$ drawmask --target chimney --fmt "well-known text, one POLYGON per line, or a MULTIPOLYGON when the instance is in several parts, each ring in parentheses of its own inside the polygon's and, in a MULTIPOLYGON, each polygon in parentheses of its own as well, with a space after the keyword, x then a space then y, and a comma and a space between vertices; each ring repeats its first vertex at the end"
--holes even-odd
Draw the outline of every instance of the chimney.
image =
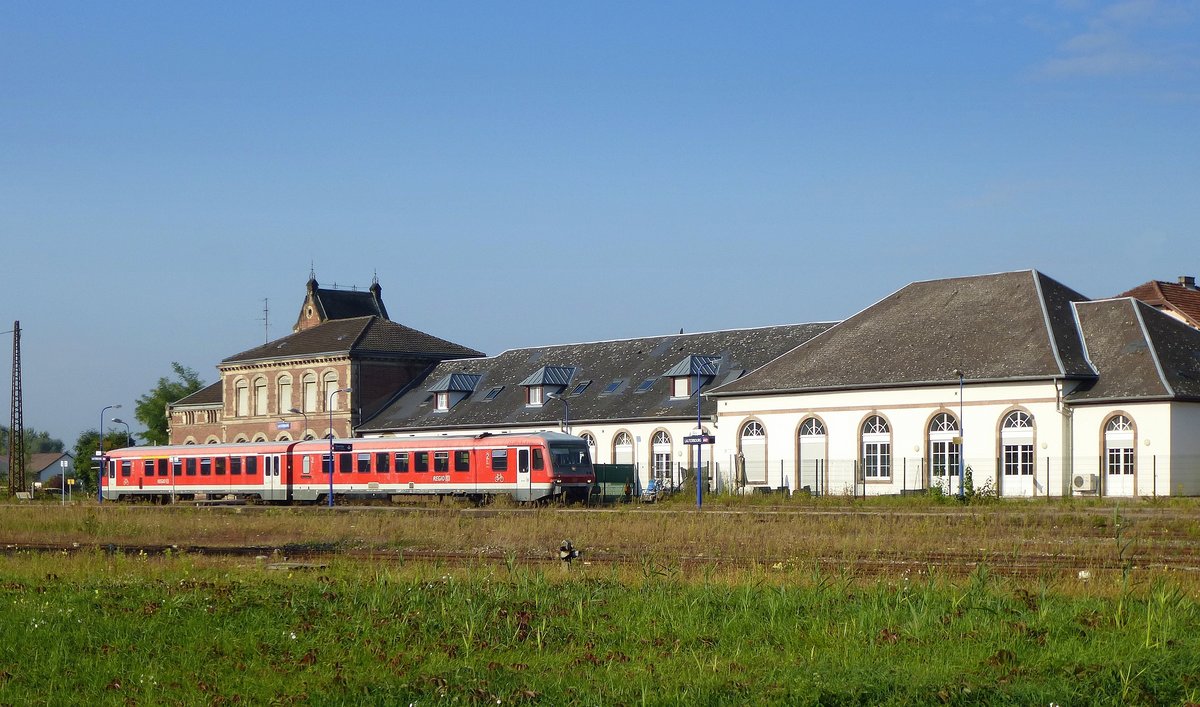
POLYGON ((1179 276, 1178 280, 1180 284, 1190 289, 1196 289, 1196 282, 1194 276, 1179 276))

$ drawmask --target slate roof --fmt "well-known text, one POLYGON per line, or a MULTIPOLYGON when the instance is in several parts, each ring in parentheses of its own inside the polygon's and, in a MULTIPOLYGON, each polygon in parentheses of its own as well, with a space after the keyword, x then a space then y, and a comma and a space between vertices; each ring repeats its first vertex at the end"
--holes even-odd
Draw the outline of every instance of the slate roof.
POLYGON ((366 316, 347 319, 335 319, 226 358, 221 363, 227 364, 333 354, 384 355, 436 359, 474 357, 482 355, 479 351, 448 341, 377 316, 366 316))
POLYGON ((1072 304, 1088 298, 1035 270, 911 283, 803 345, 736 381, 712 391, 713 396, 766 394, 845 389, 860 389, 957 382, 956 369, 961 369, 968 381, 1030 380, 1056 378, 1093 378, 1096 374, 1089 364, 1076 326, 1072 304))
POLYGON ((1151 281, 1123 293, 1118 297, 1132 297, 1156 308, 1171 311, 1182 317, 1185 322, 1196 328, 1200 328, 1200 290, 1183 284, 1160 281, 1151 281))
POLYGON ((314 277, 308 282, 308 287, 312 294, 314 303, 321 313, 324 320, 346 319, 364 316, 378 316, 384 319, 389 318, 381 297, 381 289, 376 281, 367 291, 324 288, 320 288, 314 277))
POLYGON ((173 403, 172 406, 195 405, 220 405, 223 401, 222 385, 221 381, 217 381, 173 403))
POLYGON ((1099 373, 1099 377, 1066 396, 1068 402, 1077 403, 1156 399, 1200 399, 1200 332, 1147 304, 1131 297, 1075 304, 1090 360, 1099 373))
MULTIPOLYGON (((569 411, 569 422, 576 428, 590 423, 643 420, 695 419, 696 397, 673 399, 670 379, 663 375, 681 359, 691 355, 718 356, 722 359, 714 383, 762 365, 832 327, 831 323, 814 323, 526 348, 509 350, 492 357, 442 362, 422 381, 406 389, 380 413, 355 429, 364 433, 483 428, 544 424, 552 426, 563 418, 563 403, 552 399, 540 407, 526 407, 526 389, 520 383, 544 367, 574 367, 574 375, 563 392, 569 411), (456 372, 481 376, 473 393, 447 411, 435 411, 430 387, 456 372), (613 380, 624 383, 613 393, 603 392, 613 380), (655 379, 645 392, 636 392, 641 381, 655 379), (484 400, 490 390, 504 386, 492 401, 484 400), (582 383, 591 382, 579 395, 571 395, 582 383)), ((716 411, 716 402, 703 399, 700 412, 707 417, 716 411)))

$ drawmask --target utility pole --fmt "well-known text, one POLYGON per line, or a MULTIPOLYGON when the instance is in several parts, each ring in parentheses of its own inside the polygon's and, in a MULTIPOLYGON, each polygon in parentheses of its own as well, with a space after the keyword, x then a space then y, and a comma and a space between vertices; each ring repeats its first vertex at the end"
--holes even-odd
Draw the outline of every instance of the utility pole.
POLYGON ((15 320, 13 332, 12 400, 9 433, 8 458, 9 466, 8 489, 10 497, 26 490, 25 481, 26 450, 23 429, 23 399, 21 377, 20 336, 20 322, 15 320))

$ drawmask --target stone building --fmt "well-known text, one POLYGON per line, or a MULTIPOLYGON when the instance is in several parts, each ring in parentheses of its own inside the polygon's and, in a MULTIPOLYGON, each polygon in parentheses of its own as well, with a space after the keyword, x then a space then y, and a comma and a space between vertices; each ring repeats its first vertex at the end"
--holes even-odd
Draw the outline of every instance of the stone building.
POLYGON ((394 394, 443 360, 483 355, 477 351, 389 320, 378 280, 365 291, 321 287, 313 276, 291 335, 228 357, 218 365, 221 380, 169 406, 169 441, 173 444, 279 440, 352 436, 356 424, 375 415, 394 394))

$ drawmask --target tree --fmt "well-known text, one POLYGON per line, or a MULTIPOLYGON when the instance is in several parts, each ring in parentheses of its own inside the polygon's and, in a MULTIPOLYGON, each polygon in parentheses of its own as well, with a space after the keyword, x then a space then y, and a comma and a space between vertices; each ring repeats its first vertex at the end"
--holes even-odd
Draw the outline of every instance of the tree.
MULTIPOLYGON (((52 437, 46 432, 31 428, 24 430, 24 445, 27 454, 63 452, 64 446, 63 441, 52 437)), ((7 454, 10 429, 0 424, 0 451, 7 454)))
POLYGON ((195 371, 174 361, 172 365, 176 379, 160 378, 154 388, 146 394, 138 398, 135 407, 135 417, 145 426, 146 431, 140 435, 149 445, 162 445, 168 443, 168 430, 167 405, 175 402, 203 388, 205 384, 195 371))
MULTIPOLYGON (((97 474, 93 467, 95 461, 93 456, 99 449, 99 434, 94 428, 82 432, 74 447, 73 475, 86 491, 95 492, 95 486, 97 474)), ((104 437, 104 449, 106 453, 126 446, 127 436, 123 430, 110 430, 104 437)))

